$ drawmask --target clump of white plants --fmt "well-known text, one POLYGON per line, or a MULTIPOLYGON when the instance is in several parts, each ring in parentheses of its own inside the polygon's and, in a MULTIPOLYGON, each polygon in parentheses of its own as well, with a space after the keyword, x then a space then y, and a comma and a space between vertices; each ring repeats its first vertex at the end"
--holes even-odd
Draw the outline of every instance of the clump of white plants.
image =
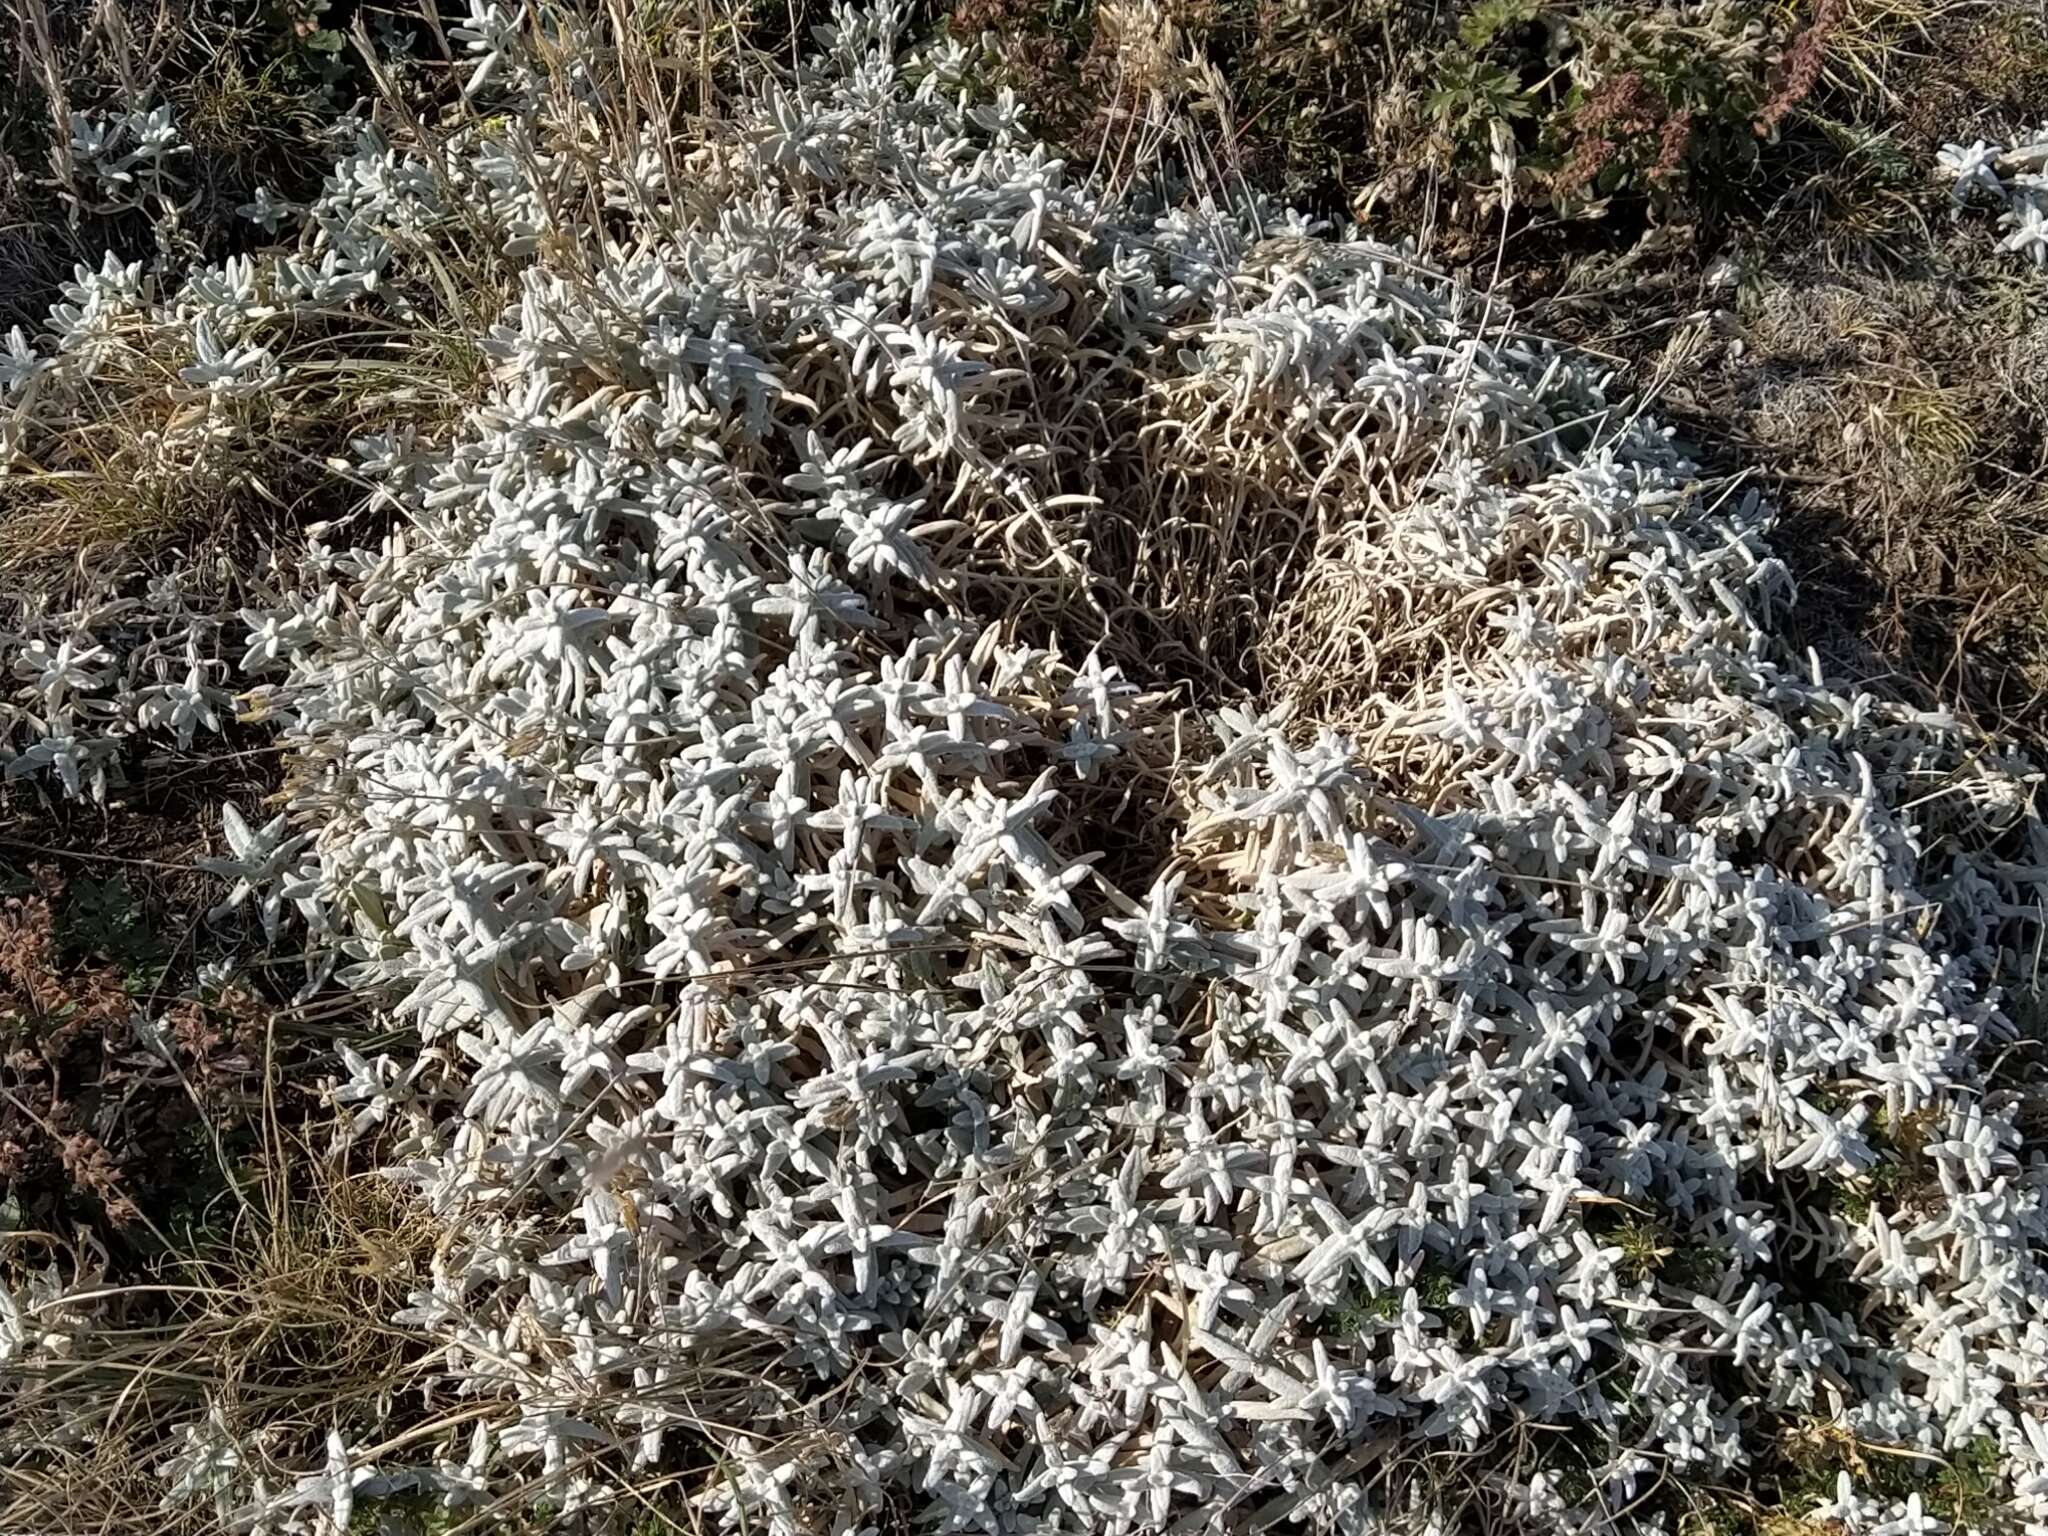
MULTIPOLYGON (((479 117, 426 157, 366 137, 306 215, 298 250, 149 300, 123 275, 81 278, 78 305, 184 306, 211 421, 273 383, 275 326, 302 306, 397 303, 436 239, 488 240, 522 275, 487 339, 495 384, 445 441, 397 425, 356 445, 376 511, 312 544, 295 587, 244 616, 243 681, 291 750, 291 804, 272 821, 231 819, 230 892, 403 1029, 405 1048, 342 1055, 347 1134, 434 1213, 438 1257, 400 1319, 430 1350, 428 1405, 334 1431, 296 1481, 259 1474, 260 1410, 196 1414, 166 1480, 244 1531, 333 1531, 376 1493, 634 1517, 617 1479, 682 1466, 690 1518, 727 1532, 1373 1530, 1430 1518, 1426 1487, 1464 1475, 1539 1529, 1657 1525, 1676 1485, 1727 1484, 1793 1425, 1925 1462, 1991 1446, 2001 1501, 2048 1531, 2048 1167, 2020 1130, 2048 859, 2030 767, 1949 721, 1840 689, 1784 656, 1770 628, 1789 591, 1755 499, 1705 484, 1661 429, 1571 358, 1482 330, 1483 309, 1386 248, 1082 178, 1020 132, 1016 102, 973 100, 958 44, 904 59, 890 14, 842 12, 819 57, 696 148, 648 128, 635 155, 597 154, 614 101, 560 68, 579 40, 484 6, 462 34, 479 117), (1258 601, 1340 612, 1373 682, 1342 737, 1286 710, 1306 682, 1272 671, 1263 698, 1209 710, 1119 645, 1092 543, 1119 516, 1179 539, 1251 508, 1308 529, 1295 590, 1258 601), (1117 455, 1159 471, 1144 514, 1071 490, 1117 455)), ((11 771, 95 778, 77 723, 111 666, 93 633, 39 634, 15 650, 22 745, 11 771)), ((1844 1475, 1814 1515, 1866 1536, 1921 1536, 1942 1522, 1844 1475)), ((54 357, 16 343, 16 431, 84 364, 64 318, 54 357)), ((150 687, 170 729, 210 725, 221 680, 200 655, 150 687)))
POLYGON ((2001 249, 2027 257, 2038 267, 2048 267, 2048 123, 2010 146, 1980 138, 1969 144, 1946 143, 1937 157, 1941 174, 1952 181, 1952 197, 1962 207, 1994 207, 2000 209, 2001 249))

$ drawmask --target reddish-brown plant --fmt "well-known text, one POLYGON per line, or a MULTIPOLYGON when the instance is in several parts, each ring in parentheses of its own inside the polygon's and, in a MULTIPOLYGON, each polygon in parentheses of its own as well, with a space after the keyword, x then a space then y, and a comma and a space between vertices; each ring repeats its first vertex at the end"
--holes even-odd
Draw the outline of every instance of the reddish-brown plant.
POLYGON ((0 900, 0 1073, 0 1175, 25 1205, 81 1197, 96 1205, 108 1223, 119 1229, 138 1221, 148 1193, 176 1182, 176 1138, 202 1114, 236 1114, 243 1084, 253 1065, 259 1017, 254 1001, 239 993, 210 1004, 178 999, 159 1009, 129 990, 116 966, 88 956, 66 956, 59 920, 67 886, 54 868, 37 867, 31 892, 0 900), (163 1049, 146 1045, 138 1027, 159 1032, 163 1049))
POLYGON ((1839 0, 1818 0, 1812 21, 1798 35, 1786 51, 1783 76, 1777 90, 1759 111, 1753 127, 1759 136, 1768 136, 1813 91, 1825 59, 1827 43, 1839 20, 1839 0))

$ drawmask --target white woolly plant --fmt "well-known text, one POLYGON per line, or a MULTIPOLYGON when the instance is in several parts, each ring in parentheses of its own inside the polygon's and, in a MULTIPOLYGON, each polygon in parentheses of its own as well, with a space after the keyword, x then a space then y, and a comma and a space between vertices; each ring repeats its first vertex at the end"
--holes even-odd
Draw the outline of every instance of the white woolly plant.
POLYGON ((100 215, 136 210, 156 212, 181 189, 175 169, 177 160, 190 154, 190 146, 183 141, 168 105, 161 104, 149 109, 70 113, 68 157, 75 176, 82 175, 80 210, 100 215))
MULTIPOLYGON (((725 1531, 1394 1529, 1418 1510, 1369 1468, 1454 1456, 1531 1528, 1647 1528, 1661 1478, 1728 1483, 1786 1427, 1812 1418, 1923 1461, 1991 1441, 2010 1507, 2047 1525, 2048 1167, 2023 1133, 2014 996, 2041 941, 2048 863, 2033 768, 1952 722, 1842 690, 1790 663, 1770 627, 1790 595, 1759 505, 1706 487, 1665 433, 1574 359, 1479 329, 1482 310, 1397 252, 1270 217, 1091 182, 957 92, 958 49, 902 60, 892 11, 841 11, 815 60, 689 154, 589 155, 611 101, 595 76, 544 87, 534 21, 484 6, 462 30, 466 95, 502 115, 425 159, 367 136, 310 211, 300 254, 264 265, 254 308, 418 303, 411 253, 481 220, 519 281, 490 336, 491 390, 444 443, 393 426, 357 447, 389 532, 307 549, 294 588, 245 618, 244 680, 259 683, 296 763, 288 819, 236 830, 230 901, 291 921, 408 1043, 345 1053, 334 1100, 441 1229, 434 1265, 395 1322, 420 1336, 434 1398, 466 1405, 443 1442, 351 1423, 288 1485, 258 1476, 210 1408, 165 1464, 177 1497, 220 1501, 247 1530, 335 1529, 375 1493, 407 1488, 461 1508, 516 1496, 601 1519, 616 1476, 717 1457, 686 1489, 695 1516, 725 1531), (1155 465, 1162 537, 1193 539, 1246 507, 1312 531, 1296 580, 1349 583, 1380 623, 1354 735, 1314 729, 1307 678, 1206 716, 1121 632, 1078 640, 1116 518, 1102 464, 1155 465), (1536 1425, 1577 1460, 1519 1465, 1498 1450, 1536 1425)), ((207 299, 216 352, 190 383, 227 411, 295 366, 207 299)), ((16 663, 33 727, 99 686, 91 643, 16 663)), ((1849 1480, 1824 1513, 1872 1536, 1926 1523, 1849 1480)))
POLYGON ((2048 124, 2008 146, 1979 138, 1970 144, 1951 143, 1943 146, 1937 160, 1940 175, 1951 180, 1953 199, 1962 207, 1988 205, 2000 207, 2001 248, 2025 257, 2037 267, 2048 267, 2048 124))

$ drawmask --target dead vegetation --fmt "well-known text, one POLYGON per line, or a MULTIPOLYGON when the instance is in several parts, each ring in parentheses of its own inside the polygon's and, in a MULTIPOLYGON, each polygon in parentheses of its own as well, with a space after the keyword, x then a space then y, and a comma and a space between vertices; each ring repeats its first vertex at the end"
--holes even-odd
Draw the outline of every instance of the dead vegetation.
MULTIPOLYGON (((1999 130, 2038 108, 2048 87, 2048 32, 2032 7, 1937 0, 1826 0, 1814 5, 1645 8, 1508 0, 1442 7, 1385 0, 1173 0, 1160 4, 979 0, 948 12, 953 33, 985 41, 992 78, 1015 86, 1048 133, 1078 157, 1113 163, 1165 102, 1204 129, 1199 147, 1157 132, 1144 142, 1181 159, 1195 184, 1255 186, 1327 217, 1357 217, 1380 238, 1403 237, 1496 296, 1498 324, 1566 339, 1630 369, 1716 472, 1741 469, 1780 506, 1783 544, 1807 592, 1802 639, 1850 677, 2038 741, 2048 650, 2042 583, 2048 403, 2038 382, 2048 343, 2037 315, 2042 279, 1954 226, 1945 190, 1929 170, 1941 141, 1999 130)), ((1340 552, 1328 551, 1301 644, 1273 635, 1268 646, 1296 675, 1370 672, 1386 639, 1353 620, 1340 552)), ((1180 532, 1194 593, 1215 591, 1232 534, 1210 529, 1180 532)), ((1243 649, 1248 633, 1199 618, 1219 654, 1243 649)), ((1244 530, 1255 564, 1276 571, 1269 530, 1244 530)), ((1175 602, 1162 588, 1141 609, 1175 602)))
POLYGON ((37 863, 0 902, 0 1175, 6 1180, 11 1221, 67 1229, 81 1220, 103 1222, 115 1232, 161 1250, 172 1247, 178 1212, 189 1210, 194 1188, 219 1180, 210 1168, 223 1135, 233 1139, 248 1121, 265 1011, 244 988, 227 988, 208 1001, 159 994, 177 958, 145 922, 122 870, 66 877, 53 863, 37 863))
POLYGON ((2036 729, 2048 690, 2048 458, 2044 458, 2042 366, 2048 359, 2048 335, 2030 279, 1980 269, 1970 276, 1849 274, 1795 281, 1765 276, 1740 311, 1739 352, 1726 347, 1706 402, 1796 479, 1795 516, 1819 537, 1804 541, 1801 570, 1823 623, 1814 636, 1837 666, 1869 676, 1874 662, 1929 703, 1947 703, 2005 731, 2036 729), (1858 668, 1845 643, 1867 645, 1872 657, 1858 668))
MULTIPOLYGON (((432 1228, 408 1197, 381 1180, 348 1174, 273 1116, 261 1147, 249 1152, 240 1183, 218 1197, 205 1232, 154 1267, 149 1278, 120 1280, 105 1252, 48 1230, 21 1229, 0 1237, 8 1264, 31 1269, 68 1247, 67 1262, 106 1276, 113 1315, 78 1328, 59 1364, 9 1374, 7 1412, 0 1423, 0 1530, 218 1532, 221 1514, 206 1502, 165 1510, 166 1467, 209 1432, 207 1413, 266 1458, 282 1481, 320 1462, 325 1435, 399 1394, 418 1352, 411 1336, 389 1322, 432 1259, 432 1228)), ((58 1312, 38 1321, 62 1330, 75 1322, 58 1312)))
POLYGON ((8 88, 0 97, 0 335, 13 323, 35 329, 74 263, 97 265, 104 250, 147 248, 161 237, 180 249, 221 258, 248 248, 261 234, 236 212, 262 185, 287 198, 315 191, 327 165, 323 140, 357 91, 335 34, 312 20, 325 6, 307 10, 292 0, 230 0, 214 5, 182 0, 10 0, 0 23, 9 39, 8 88), (72 112, 169 105, 196 151, 181 168, 186 191, 174 204, 143 198, 136 207, 103 207, 82 180, 68 140, 72 112))
MULTIPOLYGON (((394 26, 424 24, 384 8, 253 0, 201 6, 166 0, 137 5, 10 0, 13 88, 0 102, 0 341, 12 324, 37 333, 76 266, 97 269, 110 250, 139 263, 137 282, 149 289, 194 259, 233 259, 272 238, 244 212, 259 193, 291 203, 316 193, 333 159, 337 123, 376 85, 336 24, 355 23, 388 46, 394 26), (168 108, 187 146, 172 179, 110 200, 95 195, 67 142, 72 113, 146 110, 168 108)), ((68 415, 72 425, 0 479, 0 570, 84 559, 104 583, 109 565, 137 570, 175 541, 245 562, 291 527, 354 509, 361 496, 329 466, 353 434, 401 409, 424 426, 455 411, 481 387, 481 368, 422 314, 412 326, 367 325, 338 305, 298 325, 291 352, 342 356, 319 370, 294 370, 301 384, 238 403, 258 415, 262 453, 247 452, 248 434, 207 430, 217 403, 179 377, 196 360, 192 335, 181 329, 108 326, 96 338, 89 397, 68 415)), ((465 271, 464 292, 487 313, 503 295, 465 271)))

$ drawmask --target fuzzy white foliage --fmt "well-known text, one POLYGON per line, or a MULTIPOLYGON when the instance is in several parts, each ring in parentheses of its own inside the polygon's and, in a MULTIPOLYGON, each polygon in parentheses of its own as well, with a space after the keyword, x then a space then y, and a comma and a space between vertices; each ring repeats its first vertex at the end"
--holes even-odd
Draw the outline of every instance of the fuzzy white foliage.
POLYGON ((149 196, 163 196, 180 189, 174 166, 180 157, 188 156, 191 148, 182 140, 169 105, 158 104, 155 108, 69 114, 69 159, 81 183, 78 188, 83 208, 98 215, 147 208, 149 196))
POLYGON ((139 596, 110 598, 76 609, 27 608, 14 615, 0 634, 8 669, 0 705, 0 771, 9 782, 30 774, 47 774, 69 795, 104 799, 127 743, 147 736, 188 751, 202 732, 214 734, 234 715, 230 662, 219 654, 219 639, 230 620, 193 609, 185 580, 173 571, 151 581, 139 596))
POLYGON ((2036 267, 2048 267, 2048 123, 2011 146, 1980 139, 1968 144, 1946 143, 1938 155, 1939 172, 1952 183, 1952 197, 1962 206, 1999 205, 2002 249, 2027 257, 2036 267))
MULTIPOLYGON (((1538 1524, 1619 1519, 1659 1472, 1731 1476, 1765 1415, 1834 1417, 1859 1436, 1935 1455, 1993 1439, 2016 1511, 2047 1531, 2048 1173, 1995 1069, 2016 1038, 2005 994, 2039 946, 2048 861, 2032 769, 1960 729, 1789 670, 1769 628, 1788 591, 1754 500, 1710 499, 1666 436, 1573 360, 1479 335, 1463 296, 1382 247, 1312 238, 1298 223, 1106 191, 1017 136, 1013 104, 964 105, 948 51, 904 69, 889 15, 843 14, 818 65, 682 162, 651 133, 634 163, 570 156, 511 12, 483 5, 457 37, 503 128, 464 130, 437 169, 366 134, 310 211, 301 250, 153 301, 110 265, 1 376, 26 432, 87 360, 97 305, 189 331, 205 412, 276 385, 272 316, 372 299, 402 307, 405 252, 479 218, 512 261, 572 241, 589 271, 535 262, 489 340, 495 386, 446 443, 398 428, 357 448, 392 530, 376 548, 314 544, 298 588, 247 620, 243 659, 299 761, 292 818, 234 833, 220 870, 270 933, 294 913, 337 977, 417 1032, 411 1052, 346 1058, 336 1095, 445 1229, 434 1274, 399 1320, 439 1346, 437 1392, 480 1410, 462 1442, 381 1466, 333 1435, 323 1465, 282 1491, 257 1482, 224 1420, 196 1421, 166 1479, 257 1531, 345 1525, 358 1497, 408 1487, 474 1507, 521 1483, 573 1508, 603 1496, 592 1452, 653 1464, 708 1436, 725 1459, 696 1497, 721 1530, 859 1531, 895 1517, 944 1530, 1170 1531, 1208 1522, 1364 1531, 1380 1520, 1357 1474, 1374 1439, 1472 1449, 1524 1421, 1587 1426, 1601 1449, 1577 1504, 1544 1472, 1515 1494, 1538 1524), (975 614, 968 529, 1021 507, 1056 531, 1065 464, 1042 410, 1075 368, 1140 375, 1191 461, 1357 459, 1355 575, 1413 620, 1456 614, 1472 642, 1380 710, 1374 747, 1232 710, 1198 724, 1094 656, 1030 647, 975 614), (1878 1120, 1925 1127, 1925 1195, 1851 1220, 1817 1200, 1878 1166, 1878 1120), (1615 1211, 1656 1212, 1686 1264, 1632 1272, 1608 1235, 1615 1211), (1429 805, 1405 797, 1380 766, 1432 753, 1454 762, 1429 805), (725 1362, 747 1373, 745 1417, 706 1422, 697 1396, 725 1362), (1131 794, 1168 828, 1150 856, 1127 846, 1131 794), (1824 1305, 1790 1279, 1822 1268, 1860 1304, 1824 1305), (1170 776, 1175 740, 1212 751, 1170 776), (601 205, 630 233, 578 224, 601 205)), ((109 684, 103 624, 16 645, 17 773, 48 765, 76 792, 122 723, 203 729, 220 679, 201 663, 148 721, 109 684)), ((1917 1531, 1922 1514, 1842 1489, 1831 1512, 1855 1532, 1917 1531)))

